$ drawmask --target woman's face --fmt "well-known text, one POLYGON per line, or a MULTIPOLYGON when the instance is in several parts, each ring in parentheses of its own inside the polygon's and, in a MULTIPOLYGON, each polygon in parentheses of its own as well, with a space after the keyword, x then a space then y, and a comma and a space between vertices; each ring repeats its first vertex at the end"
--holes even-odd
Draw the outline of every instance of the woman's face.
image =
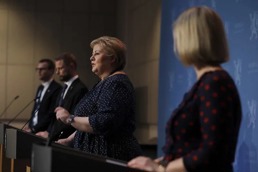
POLYGON ((92 72, 94 73, 102 79, 103 79, 109 75, 112 70, 112 65, 111 67, 113 57, 109 56, 106 55, 103 49, 100 45, 96 44, 93 48, 93 50, 92 55, 90 59, 92 68, 92 72))

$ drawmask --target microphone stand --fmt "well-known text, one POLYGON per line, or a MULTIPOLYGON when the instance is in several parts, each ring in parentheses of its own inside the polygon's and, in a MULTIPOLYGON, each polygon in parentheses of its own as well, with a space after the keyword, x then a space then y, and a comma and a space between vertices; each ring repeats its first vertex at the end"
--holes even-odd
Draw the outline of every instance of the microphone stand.
POLYGON ((52 142, 57 136, 59 133, 60 132, 66 127, 66 123, 65 125, 60 119, 55 121, 55 125, 53 125, 53 127, 50 133, 49 132, 49 137, 47 139, 46 146, 50 146, 52 142))
POLYGON ((35 101, 35 99, 34 99, 28 103, 16 116, 15 114, 15 117, 10 120, 7 124, 8 125, 12 122, 25 110, 31 103, 35 101))
POLYGON ((6 107, 2 112, 0 116, 0 119, 12 104, 13 102, 19 98, 19 95, 18 95, 16 96, 12 99, 12 100, 6 107))
POLYGON ((25 129, 24 128, 29 122, 31 118, 28 120, 27 121, 22 127, 21 130, 25 129))

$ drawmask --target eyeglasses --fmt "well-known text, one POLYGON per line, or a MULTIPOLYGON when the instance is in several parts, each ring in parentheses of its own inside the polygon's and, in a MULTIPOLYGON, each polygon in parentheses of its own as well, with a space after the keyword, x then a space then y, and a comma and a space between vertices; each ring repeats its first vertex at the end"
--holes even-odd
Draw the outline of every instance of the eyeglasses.
POLYGON ((35 68, 36 71, 40 71, 47 70, 49 68, 35 68))

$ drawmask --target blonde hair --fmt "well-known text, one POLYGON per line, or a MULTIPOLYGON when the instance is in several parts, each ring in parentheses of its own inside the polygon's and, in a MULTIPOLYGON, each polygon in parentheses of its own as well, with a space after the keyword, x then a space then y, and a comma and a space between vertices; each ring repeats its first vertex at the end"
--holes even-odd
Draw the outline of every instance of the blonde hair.
POLYGON ((96 45, 100 45, 103 49, 107 56, 113 56, 115 59, 115 69, 116 71, 121 70, 123 70, 126 64, 126 46, 122 41, 117 38, 108 36, 103 36, 94 40, 90 43, 90 47, 92 48, 96 45))
POLYGON ((194 65, 197 67, 201 67, 209 65, 212 66, 216 66, 229 60, 229 54, 227 40, 222 21, 216 12, 209 8, 204 6, 199 7, 193 7, 187 10, 181 14, 175 22, 173 26, 174 46, 175 52, 184 65, 194 65))

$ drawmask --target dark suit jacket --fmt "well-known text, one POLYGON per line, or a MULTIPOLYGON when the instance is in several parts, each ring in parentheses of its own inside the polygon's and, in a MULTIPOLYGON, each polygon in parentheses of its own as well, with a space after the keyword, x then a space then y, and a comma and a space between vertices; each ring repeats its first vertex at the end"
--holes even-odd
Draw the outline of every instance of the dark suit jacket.
MULTIPOLYGON (((78 78, 72 83, 64 98, 63 105, 64 108, 69 111, 70 114, 73 114, 75 108, 77 104, 81 99, 88 91, 88 89, 82 81, 78 78)), ((56 140, 62 138, 66 138, 70 135, 75 131, 75 130, 76 129, 71 126, 60 124, 60 122, 56 121, 56 117, 54 120, 53 118, 52 124, 48 130, 49 134, 50 132, 54 140, 56 140), (60 130, 61 128, 61 131, 57 131, 60 130)), ((58 97, 59 97, 57 101, 57 107, 61 95, 61 91, 58 97)))
MULTIPOLYGON (((34 105, 31 117, 29 121, 29 126, 33 133, 35 133, 41 131, 45 131, 49 126, 53 117, 53 113, 55 109, 55 104, 56 102, 61 89, 62 88, 61 85, 54 80, 50 83, 50 84, 44 95, 44 96, 40 104, 40 107, 38 113, 38 122, 34 127, 32 124, 33 115, 36 108, 36 103, 34 103, 34 105)), ((38 90, 36 95, 37 97, 38 92, 38 90)))

